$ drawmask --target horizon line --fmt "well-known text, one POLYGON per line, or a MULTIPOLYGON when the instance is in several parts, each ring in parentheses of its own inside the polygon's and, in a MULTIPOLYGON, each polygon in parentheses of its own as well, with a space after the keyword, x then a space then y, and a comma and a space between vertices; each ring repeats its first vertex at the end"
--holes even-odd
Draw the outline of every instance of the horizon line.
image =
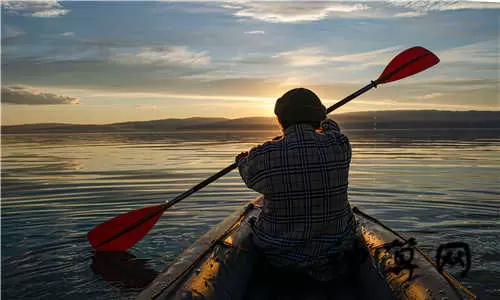
MULTIPOLYGON (((211 117, 199 116, 194 116, 181 118, 177 117, 145 120, 127 120, 118 122, 108 123, 77 123, 55 122, 42 122, 44 123, 37 122, 31 123, 9 124, 0 124, 0 127, 18 126, 29 125, 70 125, 93 126, 100 126, 113 125, 127 123, 135 123, 150 122, 168 120, 176 120, 199 119, 215 119, 236 120, 240 119, 261 118, 265 118, 274 119, 277 117, 274 115, 272 116, 259 116, 237 117, 233 118, 227 117, 209 116, 211 117)), ((382 110, 370 110, 366 111, 346 112, 339 113, 336 115, 362 114, 378 112, 429 112, 431 111, 438 112, 496 112, 500 113, 500 109, 496 110, 451 110, 429 109, 384 109, 382 110)), ((329 113, 329 117, 330 119, 333 112, 329 113)))

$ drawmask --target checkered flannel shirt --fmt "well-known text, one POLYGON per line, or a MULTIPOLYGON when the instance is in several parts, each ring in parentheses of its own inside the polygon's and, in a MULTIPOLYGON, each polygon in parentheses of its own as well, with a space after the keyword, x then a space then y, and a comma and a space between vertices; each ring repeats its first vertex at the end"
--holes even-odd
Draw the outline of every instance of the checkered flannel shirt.
POLYGON ((351 146, 347 137, 341 133, 338 124, 328 118, 322 124, 322 133, 315 132, 314 128, 307 124, 300 124, 289 127, 284 132, 284 136, 280 139, 267 142, 250 150, 249 155, 240 161, 238 165, 241 176, 248 187, 264 195, 263 209, 255 225, 254 242, 271 264, 280 267, 290 267, 294 269, 302 269, 318 280, 329 280, 336 276, 327 265, 331 263, 331 257, 345 249, 352 248, 355 230, 355 222, 348 200, 348 174, 351 157, 351 146))

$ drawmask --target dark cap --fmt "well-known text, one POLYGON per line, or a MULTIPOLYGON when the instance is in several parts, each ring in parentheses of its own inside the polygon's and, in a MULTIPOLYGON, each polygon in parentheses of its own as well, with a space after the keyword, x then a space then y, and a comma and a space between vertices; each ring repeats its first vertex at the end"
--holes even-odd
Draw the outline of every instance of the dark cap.
POLYGON ((309 89, 303 88, 296 88, 287 92, 276 101, 274 112, 280 120, 294 123, 307 122, 320 122, 326 119, 326 109, 317 95, 309 89))

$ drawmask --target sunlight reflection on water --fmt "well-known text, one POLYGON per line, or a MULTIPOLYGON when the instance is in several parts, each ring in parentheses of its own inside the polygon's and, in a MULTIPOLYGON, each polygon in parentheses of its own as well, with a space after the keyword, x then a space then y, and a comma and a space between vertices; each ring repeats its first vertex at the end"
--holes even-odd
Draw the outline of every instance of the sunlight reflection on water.
MULTIPOLYGON (((145 285, 134 280, 133 269, 139 265, 151 274, 161 270, 200 235, 257 195, 246 188, 236 172, 232 172, 167 211, 151 232, 124 257, 115 258, 130 264, 131 272, 126 279, 114 274, 101 275, 98 270, 101 257, 94 257, 84 235, 96 225, 112 217, 144 206, 157 204, 174 197, 233 162, 234 155, 274 136, 278 132, 246 132, 242 133, 226 133, 182 134, 176 133, 152 134, 12 135, 2 135, 2 294, 6 299, 79 298, 131 298, 145 285)), ((485 299, 500 295, 497 287, 500 269, 497 257, 500 253, 498 241, 500 237, 499 211, 500 131, 441 131, 431 133, 402 131, 348 132, 353 148, 350 184, 350 200, 397 230, 416 237, 420 246, 431 254, 439 243, 446 240, 465 240, 473 246, 473 269, 465 283, 485 299)))

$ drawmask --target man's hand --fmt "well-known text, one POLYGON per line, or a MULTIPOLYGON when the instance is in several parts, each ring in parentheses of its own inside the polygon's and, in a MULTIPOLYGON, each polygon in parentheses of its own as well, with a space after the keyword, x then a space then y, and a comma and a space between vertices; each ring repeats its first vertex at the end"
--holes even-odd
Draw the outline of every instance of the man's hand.
POLYGON ((240 160, 248 156, 248 152, 242 152, 235 157, 235 162, 238 163, 239 163, 240 160))
POLYGON ((322 132, 331 132, 333 131, 340 132, 340 128, 338 124, 334 121, 332 119, 328 119, 328 118, 321 122, 321 126, 322 132))

